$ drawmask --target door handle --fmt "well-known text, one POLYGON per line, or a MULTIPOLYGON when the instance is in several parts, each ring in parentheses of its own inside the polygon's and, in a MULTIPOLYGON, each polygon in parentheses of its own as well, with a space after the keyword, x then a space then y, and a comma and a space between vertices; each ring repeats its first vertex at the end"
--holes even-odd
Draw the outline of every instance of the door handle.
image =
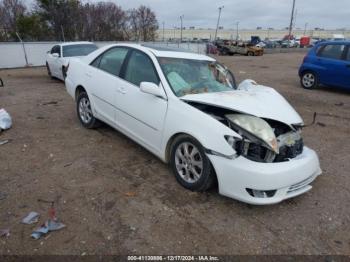
POLYGON ((123 87, 119 87, 117 90, 117 92, 122 93, 120 94, 125 94, 126 93, 126 89, 123 87))
POLYGON ((350 64, 347 64, 346 67, 350 68, 350 64))

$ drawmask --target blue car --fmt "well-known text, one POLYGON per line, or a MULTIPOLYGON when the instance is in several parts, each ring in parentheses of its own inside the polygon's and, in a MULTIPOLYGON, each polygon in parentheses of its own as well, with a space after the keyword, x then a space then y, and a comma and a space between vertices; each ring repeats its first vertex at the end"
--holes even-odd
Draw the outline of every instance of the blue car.
POLYGON ((299 70, 300 81, 302 86, 307 89, 311 89, 316 88, 319 84, 338 87, 346 88, 350 89, 350 41, 325 41, 327 42, 322 42, 313 47, 305 57, 302 65, 299 70))

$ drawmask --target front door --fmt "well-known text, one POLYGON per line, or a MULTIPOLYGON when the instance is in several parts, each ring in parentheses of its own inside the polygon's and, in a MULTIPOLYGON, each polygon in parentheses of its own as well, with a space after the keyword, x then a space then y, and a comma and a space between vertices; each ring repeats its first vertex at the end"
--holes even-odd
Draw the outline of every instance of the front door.
POLYGON ((48 56, 48 62, 52 75, 57 77, 59 76, 59 72, 58 69, 61 57, 62 57, 61 48, 59 45, 55 45, 51 50, 49 55, 48 56), (54 57, 53 54, 58 54, 58 57, 54 57))
POLYGON ((150 57, 145 53, 138 50, 133 50, 128 56, 125 66, 120 76, 124 79, 117 94, 117 116, 116 114, 117 124, 136 140, 149 148, 154 152, 159 152, 162 136, 163 126, 167 108, 167 100, 163 98, 158 97, 145 93, 140 90, 140 83, 144 81, 156 83, 161 88, 163 88, 159 79, 158 74, 150 57))

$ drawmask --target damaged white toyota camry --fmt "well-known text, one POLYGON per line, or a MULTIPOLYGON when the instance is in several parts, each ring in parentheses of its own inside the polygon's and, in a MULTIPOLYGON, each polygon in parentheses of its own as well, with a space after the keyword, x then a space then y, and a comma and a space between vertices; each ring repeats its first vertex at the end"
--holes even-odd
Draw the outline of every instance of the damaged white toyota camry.
POLYGON ((65 83, 68 93, 75 99, 78 117, 85 128, 95 128, 100 120, 112 126, 140 144, 164 161, 170 164, 178 182, 187 189, 201 191, 208 189, 217 181, 220 194, 252 204, 272 204, 305 193, 313 187, 309 184, 321 173, 318 157, 315 152, 304 145, 301 135, 302 119, 286 100, 272 88, 259 85, 249 79, 236 86, 234 76, 228 69, 210 57, 192 53, 134 44, 117 44, 104 47, 81 59, 71 59, 65 83))

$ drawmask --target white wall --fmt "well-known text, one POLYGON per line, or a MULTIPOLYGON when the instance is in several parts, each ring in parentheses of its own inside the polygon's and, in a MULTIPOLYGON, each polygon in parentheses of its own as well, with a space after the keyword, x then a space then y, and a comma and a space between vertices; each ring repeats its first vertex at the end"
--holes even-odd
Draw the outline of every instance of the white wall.
MULTIPOLYGON (((0 43, 0 68, 8 68, 25 67, 26 65, 25 57, 23 47, 21 43, 0 43)), ((46 52, 49 51, 56 42, 27 42, 23 44, 26 51, 29 66, 41 66, 45 65, 46 52)), ((154 45, 160 46, 177 47, 190 50, 197 53, 205 53, 205 44, 187 43, 178 44, 176 43, 172 43, 158 42, 154 45)), ((96 42, 97 46, 101 47, 108 44, 115 43, 117 42, 96 42)))
MULTIPOLYGON (((22 67, 26 66, 25 57, 23 47, 21 43, 0 43, 0 68, 9 68, 22 67)), ((29 66, 40 66, 45 64, 46 52, 51 49, 51 47, 56 43, 52 42, 41 42, 43 43, 37 42, 39 43, 25 43, 24 46, 27 56, 29 66)))

